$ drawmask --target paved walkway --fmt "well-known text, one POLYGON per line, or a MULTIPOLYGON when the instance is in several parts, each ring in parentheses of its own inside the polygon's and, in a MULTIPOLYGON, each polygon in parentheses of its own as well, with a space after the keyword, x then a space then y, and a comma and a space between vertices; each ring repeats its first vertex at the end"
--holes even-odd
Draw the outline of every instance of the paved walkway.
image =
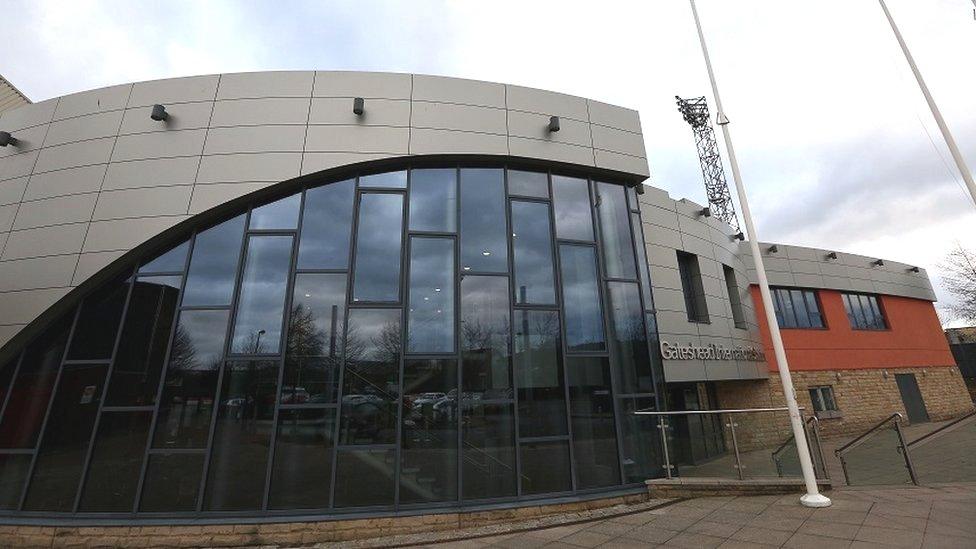
MULTIPOLYGON (((609 548, 682 547, 686 548, 791 547, 824 549, 853 547, 976 548, 976 483, 955 486, 857 489, 849 488, 834 490, 830 495, 834 503, 829 509, 810 509, 800 506, 795 495, 690 499, 662 507, 634 512, 618 508, 619 514, 589 521, 512 533, 489 535, 426 545, 438 549, 465 548, 509 548, 513 549, 598 547, 609 548)), ((412 536, 408 539, 371 540, 356 546, 392 546, 406 544, 425 546, 422 538, 412 536)), ((478 531, 466 531, 465 536, 478 536, 478 531)), ((337 547, 341 544, 324 544, 320 547, 337 547)))

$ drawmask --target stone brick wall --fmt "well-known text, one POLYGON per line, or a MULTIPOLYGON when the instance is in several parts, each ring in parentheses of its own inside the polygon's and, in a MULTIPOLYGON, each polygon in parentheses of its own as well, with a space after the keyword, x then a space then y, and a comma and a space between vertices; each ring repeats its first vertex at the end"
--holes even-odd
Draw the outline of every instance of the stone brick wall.
MULTIPOLYGON (((821 432, 824 437, 860 433, 896 411, 907 416, 895 379, 895 374, 914 373, 931 421, 939 421, 957 417, 973 409, 973 403, 957 367, 926 367, 917 368, 802 371, 791 372, 799 405, 806 408, 805 417, 813 414, 813 407, 808 389, 817 386, 832 386, 840 417, 820 419, 821 432)), ((768 380, 724 382, 715 383, 720 408, 780 407, 786 406, 779 375, 773 373, 768 380)), ((784 441, 790 434, 789 422, 784 414, 742 414, 737 417, 737 435, 744 448, 758 447, 784 441)))
POLYGON ((442 531, 527 520, 626 504, 634 504, 646 501, 650 498, 646 492, 631 495, 607 497, 545 505, 534 505, 502 509, 418 515, 339 520, 253 524, 229 524, 84 526, 74 527, 0 525, 0 547, 129 547, 133 548, 162 547, 181 548, 285 545, 296 546, 416 533, 442 531))

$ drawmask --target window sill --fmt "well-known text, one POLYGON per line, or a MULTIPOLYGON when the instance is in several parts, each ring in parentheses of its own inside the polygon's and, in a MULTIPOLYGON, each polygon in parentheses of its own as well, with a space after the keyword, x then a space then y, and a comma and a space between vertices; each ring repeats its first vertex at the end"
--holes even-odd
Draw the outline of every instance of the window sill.
POLYGON ((842 419, 844 414, 839 410, 828 410, 824 411, 819 411, 815 412, 815 416, 819 419, 842 419))

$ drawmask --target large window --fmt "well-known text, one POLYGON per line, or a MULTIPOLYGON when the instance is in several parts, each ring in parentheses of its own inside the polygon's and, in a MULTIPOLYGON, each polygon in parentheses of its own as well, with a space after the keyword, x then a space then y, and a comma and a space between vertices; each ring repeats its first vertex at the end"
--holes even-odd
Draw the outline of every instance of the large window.
POLYGON ((91 513, 121 517, 177 517, 388 512, 419 507, 499 502, 635 484, 662 473, 653 426, 630 412, 657 406, 660 365, 637 194, 620 184, 540 171, 449 165, 349 176, 251 205, 220 219, 203 219, 186 239, 121 268, 0 367, 0 514, 91 513))
POLYGON ((775 314, 780 328, 804 328, 823 329, 825 326, 816 292, 812 290, 804 290, 784 288, 771 288, 775 314))
POLYGON ((697 256, 686 252, 676 251, 682 289, 688 320, 692 322, 707 323, 709 319, 701 272, 697 256))
POLYGON ((857 330, 885 330, 888 326, 881 306, 879 297, 876 295, 849 293, 841 293, 842 297, 851 328, 857 330))

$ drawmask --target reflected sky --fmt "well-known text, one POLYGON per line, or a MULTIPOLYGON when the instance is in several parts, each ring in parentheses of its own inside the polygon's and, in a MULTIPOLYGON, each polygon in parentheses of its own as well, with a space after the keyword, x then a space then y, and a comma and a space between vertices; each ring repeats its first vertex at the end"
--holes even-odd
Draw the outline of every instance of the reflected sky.
POLYGON ((184 242, 145 264, 139 268, 139 273, 174 272, 182 273, 185 267, 185 262, 189 244, 188 240, 184 242))
POLYGON ((350 179, 310 189, 306 192, 298 261, 298 267, 304 269, 345 269, 348 265, 349 249, 352 223, 355 180, 350 179))
POLYGON ((196 235, 182 305, 186 306, 209 305, 229 305, 233 294, 242 236, 244 229, 245 216, 240 215, 196 235))
POLYGON ((457 171, 453 168, 446 169, 420 169, 411 171, 409 186, 409 227, 411 231, 455 232, 457 215, 457 171))
POLYGON ((636 279, 634 252, 631 238, 630 215, 626 202, 625 187, 607 183, 597 183, 599 220, 601 229, 602 249, 607 277, 632 279, 636 279))
POLYGON ((549 199, 548 175, 543 172, 530 172, 515 170, 508 170, 508 186, 509 194, 515 196, 525 196, 543 198, 549 199))
POLYGON ((503 171, 499 169, 462 169, 460 178, 461 194, 461 232, 460 236, 462 269, 466 272, 489 272, 506 273, 508 268, 508 253, 506 235, 505 210, 505 197, 503 171))
POLYGON ((399 297, 401 243, 402 239, 403 196, 399 194, 370 194, 361 195, 355 269, 354 301, 397 301, 399 297))
POLYGON ((301 198, 302 194, 298 193, 256 208, 252 209, 249 225, 249 230, 297 229, 301 198))
POLYGON ((515 286, 515 303, 550 304, 555 303, 553 260, 549 216, 549 206, 545 203, 513 201, 511 204, 512 214, 515 286))
POLYGON ((251 236, 249 240, 233 337, 232 352, 243 354, 275 354, 279 352, 287 282, 291 262, 292 236, 251 236))
POLYGON ((599 293, 595 247, 561 244, 560 249, 560 257, 566 329, 567 348, 571 351, 600 351, 606 349, 603 322, 603 314, 599 293))
POLYGON ((593 241, 593 230, 590 203, 588 180, 554 175, 552 180, 553 204, 557 238, 566 239, 593 241))

